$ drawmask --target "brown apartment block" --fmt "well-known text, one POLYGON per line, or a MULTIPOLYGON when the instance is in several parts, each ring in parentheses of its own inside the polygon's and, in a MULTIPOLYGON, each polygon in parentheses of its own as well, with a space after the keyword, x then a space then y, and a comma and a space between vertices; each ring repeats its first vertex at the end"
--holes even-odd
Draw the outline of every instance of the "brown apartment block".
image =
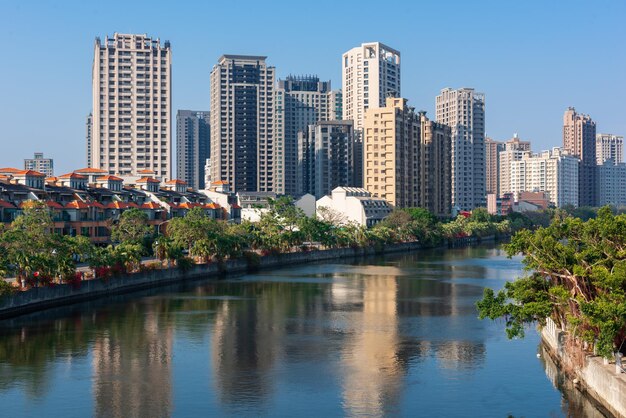
POLYGON ((388 97, 386 101, 386 107, 369 109, 365 112, 364 125, 364 186, 373 196, 385 199, 396 207, 423 207, 440 216, 448 216, 451 209, 451 131, 449 127, 431 121, 426 117, 424 112, 416 113, 412 107, 407 106, 406 99, 388 97))
POLYGON ((594 206, 596 202, 596 124, 589 115, 577 114, 575 108, 571 107, 565 111, 563 121, 563 145, 566 152, 580 159, 579 176, 579 197, 578 202, 580 206, 594 206))

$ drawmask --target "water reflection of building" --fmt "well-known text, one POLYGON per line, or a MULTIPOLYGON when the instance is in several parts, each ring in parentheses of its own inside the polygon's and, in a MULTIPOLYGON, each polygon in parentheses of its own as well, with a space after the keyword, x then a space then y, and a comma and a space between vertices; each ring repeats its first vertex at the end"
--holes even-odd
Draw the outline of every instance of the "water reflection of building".
POLYGON ((145 316, 141 313, 116 318, 117 324, 110 324, 106 333, 97 337, 94 342, 92 353, 94 408, 94 417, 162 417, 171 415, 172 395, 171 378, 173 343, 173 328, 160 324, 158 312, 150 311, 145 316))
POLYGON ((362 312, 353 312, 349 317, 350 327, 354 332, 352 340, 344 345, 342 354, 344 407, 348 415, 382 416, 393 412, 399 402, 405 370, 398 356, 400 338, 398 334, 397 299, 396 275, 374 275, 362 277, 362 312))

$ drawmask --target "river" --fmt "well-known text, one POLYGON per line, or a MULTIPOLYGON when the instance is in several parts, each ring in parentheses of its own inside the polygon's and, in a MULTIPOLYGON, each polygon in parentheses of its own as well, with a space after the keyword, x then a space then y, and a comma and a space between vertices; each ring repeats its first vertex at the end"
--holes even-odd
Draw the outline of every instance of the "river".
POLYGON ((223 280, 184 284, 59 308, 0 322, 0 417, 182 417, 205 416, 332 417, 336 416, 515 417, 603 416, 573 389, 564 389, 555 367, 541 355, 539 336, 530 328, 524 340, 507 340, 502 322, 480 321, 474 305, 486 287, 502 288, 504 282, 523 273, 520 258, 508 259, 498 248, 482 247, 431 251, 277 269, 223 280))

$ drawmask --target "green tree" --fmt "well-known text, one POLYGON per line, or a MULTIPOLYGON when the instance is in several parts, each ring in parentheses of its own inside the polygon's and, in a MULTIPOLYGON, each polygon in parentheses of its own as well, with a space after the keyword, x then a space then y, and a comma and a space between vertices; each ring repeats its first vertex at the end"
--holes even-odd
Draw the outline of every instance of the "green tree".
POLYGON ((122 213, 118 222, 111 227, 111 239, 115 242, 134 244, 141 244, 146 236, 150 235, 151 229, 148 224, 148 217, 146 213, 136 208, 131 208, 122 213))
POLYGON ((575 338, 595 345, 599 353, 607 357, 626 342, 626 215, 614 216, 610 208, 606 207, 599 210, 597 218, 583 221, 579 218, 557 216, 549 226, 535 231, 523 230, 516 234, 506 249, 510 256, 522 252, 529 275, 508 283, 497 293, 490 289, 486 289, 482 300, 477 304, 481 318, 505 318, 508 337, 524 336, 524 327, 536 321, 543 325, 548 316, 575 338))

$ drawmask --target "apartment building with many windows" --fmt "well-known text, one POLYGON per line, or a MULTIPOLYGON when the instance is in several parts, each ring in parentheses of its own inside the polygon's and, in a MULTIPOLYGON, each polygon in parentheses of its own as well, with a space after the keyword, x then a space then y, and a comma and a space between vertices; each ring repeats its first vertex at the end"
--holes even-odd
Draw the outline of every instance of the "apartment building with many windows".
POLYGON ((189 187, 196 189, 205 189, 205 169, 206 161, 210 155, 210 128, 209 111, 177 110, 176 122, 177 178, 186 182, 189 187))
POLYGON ((211 132, 209 174, 209 182, 227 181, 234 191, 252 191, 269 192, 273 190, 274 157, 273 130, 273 109, 275 68, 267 65, 265 56, 223 55, 212 69, 210 79, 210 90, 211 101, 210 110, 211 132))
POLYGON ((563 123, 563 147, 569 154, 579 158, 580 162, 579 177, 579 202, 580 206, 594 206, 597 204, 596 187, 596 124, 589 115, 577 113, 574 107, 570 107, 564 112, 563 123))
POLYGON ((619 164, 624 162, 623 136, 600 133, 596 135, 596 161, 597 165, 601 165, 608 160, 612 160, 614 164, 619 164))
POLYGON ((91 167, 103 169, 112 174, 124 176, 136 176, 141 170, 153 170, 159 178, 167 179, 172 177, 171 132, 171 49, 168 40, 161 44, 160 39, 138 34, 122 34, 116 33, 111 37, 106 37, 103 42, 97 37, 95 42, 92 81, 93 106, 90 132, 88 132, 89 163, 91 167))

